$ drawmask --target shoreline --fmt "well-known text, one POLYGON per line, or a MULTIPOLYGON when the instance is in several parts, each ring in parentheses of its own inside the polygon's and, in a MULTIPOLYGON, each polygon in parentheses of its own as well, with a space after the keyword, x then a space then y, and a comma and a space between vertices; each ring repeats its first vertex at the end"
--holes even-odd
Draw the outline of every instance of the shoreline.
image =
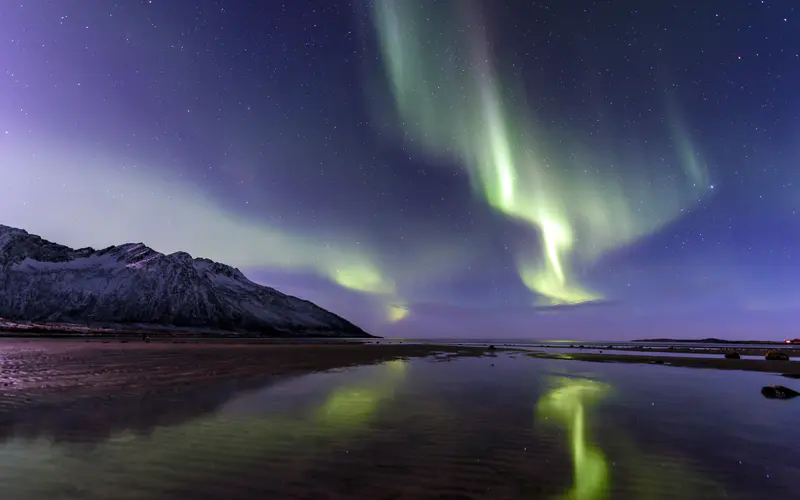
MULTIPOLYGON (((550 352, 532 349, 444 344, 428 344, 408 342, 372 342, 361 339, 310 339, 162 338, 147 342, 122 338, 17 338, 0 338, 0 395, 4 396, 1 411, 25 402, 55 402, 84 397, 102 396, 114 399, 198 387, 217 382, 266 383, 275 378, 385 362, 400 359, 422 358, 443 355, 449 358, 492 356, 503 354, 541 359, 573 361, 655 364, 668 366, 777 373, 800 378, 800 363, 789 361, 769 361, 762 359, 725 359, 722 354, 731 350, 720 350, 718 357, 681 356, 673 349, 670 356, 659 356, 657 350, 635 354, 607 352, 595 353, 583 352, 577 347, 566 352, 550 352)), ((713 350, 702 350, 703 355, 714 354, 713 350)), ((685 350, 694 354, 698 350, 685 350)))
POLYGON ((767 372, 800 379, 800 363, 785 361, 617 354, 553 353, 501 347, 494 348, 456 345, 330 341, 316 342, 237 341, 222 339, 177 340, 165 339, 151 342, 102 339, 0 339, 0 440, 16 434, 34 436, 46 431, 58 436, 59 423, 66 417, 86 424, 86 432, 106 437, 121 425, 114 411, 99 422, 88 417, 99 407, 109 407, 135 415, 136 427, 147 430, 160 422, 181 420, 212 411, 240 391, 256 390, 290 377, 407 359, 453 360, 462 357, 519 357, 571 361, 653 364, 680 367, 767 372), (186 399, 195 402, 180 411, 174 411, 174 401, 186 399))

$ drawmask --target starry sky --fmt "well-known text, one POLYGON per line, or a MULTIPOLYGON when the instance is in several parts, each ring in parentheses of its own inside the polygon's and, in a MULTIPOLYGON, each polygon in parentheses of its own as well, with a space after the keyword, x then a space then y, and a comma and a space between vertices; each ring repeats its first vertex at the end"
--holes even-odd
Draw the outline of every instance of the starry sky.
POLYGON ((255 281, 313 301, 352 320, 373 333, 386 336, 566 339, 627 339, 659 336, 776 339, 799 335, 800 253, 800 8, 793 0, 673 2, 608 1, 370 0, 219 1, 8 0, 0 4, 0 221, 76 248, 141 241, 162 252, 186 251, 236 266, 255 281))

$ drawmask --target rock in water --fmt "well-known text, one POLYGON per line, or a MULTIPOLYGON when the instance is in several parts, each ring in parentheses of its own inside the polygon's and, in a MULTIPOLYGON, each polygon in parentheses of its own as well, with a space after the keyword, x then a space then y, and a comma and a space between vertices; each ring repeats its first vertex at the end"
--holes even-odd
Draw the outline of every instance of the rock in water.
POLYGON ((767 360, 781 360, 788 361, 790 357, 786 353, 778 351, 768 351, 765 356, 766 361, 767 360))
POLYGON ((763 396, 770 399, 791 399, 800 395, 798 392, 783 386, 764 386, 761 391, 763 396))
POLYGON ((190 327, 277 336, 304 335, 369 337, 366 333, 354 324, 312 303, 252 282, 236 268, 181 252, 165 255, 139 243, 130 243, 98 250, 91 248, 74 249, 48 241, 22 230, 0 225, 0 318, 25 321, 111 325, 146 324, 173 327, 190 327))
POLYGON ((738 353, 734 352, 728 352, 730 353, 725 353, 725 358, 728 359, 740 359, 740 355, 738 353))

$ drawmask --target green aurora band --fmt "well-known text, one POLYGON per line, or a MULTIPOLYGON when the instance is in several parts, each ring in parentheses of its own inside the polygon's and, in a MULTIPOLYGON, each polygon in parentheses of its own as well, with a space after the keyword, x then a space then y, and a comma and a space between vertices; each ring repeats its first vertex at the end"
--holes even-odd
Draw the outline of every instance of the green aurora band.
POLYGON ((475 1, 393 0, 374 0, 371 13, 381 53, 385 78, 394 100, 393 117, 400 123, 407 142, 427 153, 456 160, 467 169, 475 192, 495 210, 539 230, 540 250, 517 251, 516 262, 521 281, 540 297, 541 305, 575 304, 603 299, 603 295, 579 282, 576 265, 590 266, 608 252, 632 244, 677 219, 708 193, 708 176, 674 110, 665 113, 680 165, 648 165, 646 160, 607 160, 564 141, 549 140, 526 109, 519 84, 501 76, 493 63, 488 41, 475 1), (620 169, 619 163, 640 167, 620 169))

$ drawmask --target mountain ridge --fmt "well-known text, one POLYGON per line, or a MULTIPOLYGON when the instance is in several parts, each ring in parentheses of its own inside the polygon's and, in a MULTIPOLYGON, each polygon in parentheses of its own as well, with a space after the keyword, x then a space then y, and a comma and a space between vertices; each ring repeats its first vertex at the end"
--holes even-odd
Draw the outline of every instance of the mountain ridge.
POLYGON ((0 224, 0 318, 17 321, 52 323, 143 325, 199 328, 271 336, 289 335, 366 337, 371 336, 349 321, 306 300, 285 294, 273 288, 252 282, 237 268, 205 258, 195 258, 186 252, 161 253, 141 243, 126 243, 99 249, 88 247, 76 249, 50 241, 24 230, 0 224))

